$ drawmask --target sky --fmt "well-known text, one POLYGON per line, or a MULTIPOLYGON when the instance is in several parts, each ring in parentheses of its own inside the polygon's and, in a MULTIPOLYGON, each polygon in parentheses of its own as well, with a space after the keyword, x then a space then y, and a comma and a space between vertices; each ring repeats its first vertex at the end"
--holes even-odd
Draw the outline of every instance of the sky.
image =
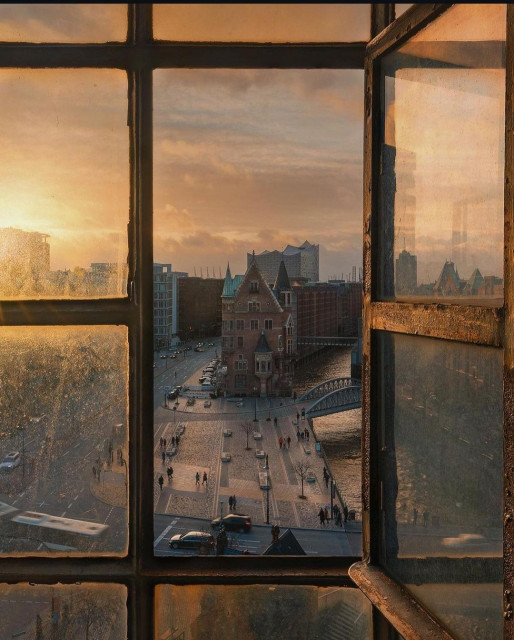
MULTIPOLYGON (((174 270, 219 275, 230 261, 233 273, 244 273, 247 252, 280 249, 307 241, 320 245, 320 279, 345 276, 362 263, 362 206, 363 72, 322 70, 159 70, 154 73, 154 262, 172 263, 174 270)), ((49 234, 51 270, 88 266, 92 262, 124 262, 126 258, 129 187, 127 108, 127 81, 124 72, 113 70, 8 70, 0 70, 0 119, 2 182, 0 193, 0 227, 12 227, 49 234)), ((44 5, 0 5, 0 38, 66 41, 72 32, 77 41, 122 39, 125 27, 120 7, 104 6, 99 30, 95 30, 95 12, 91 5, 60 6, 44 5)), ((300 5, 290 23, 293 39, 305 36, 305 25, 312 27, 317 7, 300 5)), ((346 24, 329 4, 328 37, 333 38, 334 24, 349 26, 369 11, 349 5, 346 24)), ((274 7, 269 27, 279 41, 283 9, 274 7)), ((194 37, 203 38, 198 24, 194 37)))

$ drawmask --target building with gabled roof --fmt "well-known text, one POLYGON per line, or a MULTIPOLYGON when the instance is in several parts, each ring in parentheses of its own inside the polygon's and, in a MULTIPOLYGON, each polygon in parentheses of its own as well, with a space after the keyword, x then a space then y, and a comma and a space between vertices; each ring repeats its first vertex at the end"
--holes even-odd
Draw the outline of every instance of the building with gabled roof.
POLYGON ((255 261, 252 261, 244 276, 232 276, 228 265, 222 293, 222 363, 226 370, 222 391, 235 395, 291 396, 296 350, 296 333, 293 315, 293 293, 283 261, 279 267, 274 287, 270 286, 262 275, 255 261))

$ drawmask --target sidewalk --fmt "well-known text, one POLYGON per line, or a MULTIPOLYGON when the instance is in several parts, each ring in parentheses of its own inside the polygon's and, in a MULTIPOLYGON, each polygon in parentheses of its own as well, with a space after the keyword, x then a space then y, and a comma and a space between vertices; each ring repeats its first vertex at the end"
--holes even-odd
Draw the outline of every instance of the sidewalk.
MULTIPOLYGON (((203 402, 198 401, 185 412, 185 398, 181 396, 178 415, 162 407, 155 410, 154 485, 155 513, 179 515, 209 519, 229 512, 228 497, 235 495, 237 500, 236 512, 248 514, 256 525, 266 523, 267 502, 269 498, 269 522, 282 528, 339 529, 332 519, 321 527, 318 515, 320 508, 327 508, 330 515, 330 482, 326 485, 323 476, 323 468, 328 466, 321 453, 316 453, 315 438, 308 420, 299 420, 299 431, 308 430, 309 438, 297 439, 297 412, 301 413, 301 405, 274 399, 260 398, 245 398, 243 407, 237 409, 236 404, 225 399, 212 400, 211 408, 203 408, 203 402), (163 436, 169 445, 179 425, 185 426, 176 455, 163 461, 159 440, 163 436), (256 451, 267 453, 271 488, 269 492, 260 488, 259 473, 266 471, 266 457, 256 457, 256 451), (310 481, 304 480, 302 497, 301 480, 296 470, 297 464, 307 464, 310 481), (290 440, 290 447, 279 448, 279 437, 290 440), (166 470, 170 463, 173 468, 173 478, 169 483, 166 470), (222 453, 230 453, 230 462, 221 462, 222 453), (157 481, 161 473, 164 480, 162 492, 157 481), (204 471, 208 477, 207 486, 201 484, 204 471), (200 475, 200 485, 196 485, 195 477, 197 470, 200 475), (241 425, 249 425, 248 444, 246 429, 241 425), (256 410, 258 421, 253 420, 256 410), (189 409, 194 413, 188 417, 189 409), (277 427, 273 424, 277 416, 277 427)), ((346 527, 352 548, 358 547, 357 556, 360 552, 360 522, 347 522, 346 527)), ((343 509, 340 497, 336 496, 332 503, 343 509)))

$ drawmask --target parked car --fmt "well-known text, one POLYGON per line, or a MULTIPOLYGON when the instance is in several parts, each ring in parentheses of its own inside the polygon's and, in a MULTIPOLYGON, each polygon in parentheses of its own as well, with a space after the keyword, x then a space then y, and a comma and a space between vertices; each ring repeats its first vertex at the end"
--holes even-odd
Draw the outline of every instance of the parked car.
POLYGON ((179 393, 179 391, 175 388, 168 393, 168 399, 174 399, 178 397, 179 393))
POLYGON ((21 455, 19 451, 13 451, 6 455, 0 464, 0 471, 8 471, 12 470, 18 466, 21 462, 21 455))
POLYGON ((191 531, 184 534, 177 534, 171 537, 169 541, 169 546, 174 549, 182 548, 201 549, 211 550, 215 545, 215 541, 212 534, 198 531, 191 531))
POLYGON ((227 530, 238 531, 242 533, 247 532, 251 529, 252 523, 251 518, 247 515, 230 513, 220 519, 220 517, 216 518, 211 521, 211 528, 218 528, 222 525, 227 530))
POLYGON ((209 400, 205 400, 204 403, 204 408, 210 408, 211 406, 211 401, 209 400))

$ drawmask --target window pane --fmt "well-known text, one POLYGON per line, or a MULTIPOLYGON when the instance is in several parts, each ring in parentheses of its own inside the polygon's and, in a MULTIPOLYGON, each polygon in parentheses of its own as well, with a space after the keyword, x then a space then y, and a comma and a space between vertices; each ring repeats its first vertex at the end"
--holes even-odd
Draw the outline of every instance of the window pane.
POLYGON ((79 585, 38 585, 22 583, 13 585, 0 584, 0 633, 2 638, 34 638, 38 640, 53 639, 72 640, 80 638, 88 638, 98 640, 125 640, 127 636, 127 614, 126 610, 127 590, 124 586, 115 584, 86 583, 79 585))
POLYGON ((381 205, 383 216, 379 295, 383 298, 435 298, 467 304, 503 305, 503 208, 505 56, 505 5, 457 5, 393 53, 385 56, 382 65, 384 95, 381 194, 381 205), (483 234, 485 223, 489 233, 483 234))
POLYGON ((372 636, 371 605, 358 589, 300 586, 236 586, 232 587, 200 586, 179 587, 162 585, 156 588, 156 625, 155 640, 171 637, 198 640, 208 637, 214 640, 236 640, 240 638, 279 640, 290 637, 299 640, 319 640, 332 637, 366 640, 372 636))
POLYGON ((1 4, 0 8, 0 41, 9 42, 17 41, 24 42, 58 42, 67 43, 119 41, 126 39, 127 29, 127 5, 117 4, 1 4))
POLYGON ((312 42, 368 41, 369 37, 370 19, 370 4, 291 4, 287 5, 273 4, 168 4, 155 4, 154 9, 154 35, 156 39, 182 41, 297 42, 305 41, 312 42))
POLYGON ((0 299, 11 299, 77 297, 81 298, 126 296, 127 266, 127 232, 129 193, 127 107, 127 82, 125 73, 111 70, 5 70, 0 71, 0 126, 2 142, 0 157, 2 188, 0 199, 0 299))
POLYGON ((71 327, 0 328, 0 422, 2 429, 0 436, 0 481, 2 533, 0 548, 1 554, 126 554, 128 534, 127 513, 128 448, 127 433, 128 355, 127 332, 123 327, 71 327))
POLYGON ((377 346, 378 366, 382 376, 378 393, 383 399, 381 405, 381 455, 383 544, 382 555, 385 563, 398 579, 413 587, 413 592, 461 638, 501 638, 502 615, 502 350, 403 335, 379 333, 377 346))
MULTIPOLYGON (((218 535, 217 518, 235 512, 249 518, 224 524, 231 528, 223 553, 273 553, 271 525, 279 525, 281 535, 290 530, 296 541, 295 552, 328 555, 360 555, 360 430, 354 417, 360 406, 360 388, 351 369, 351 349, 357 342, 362 293, 357 271, 362 259, 362 71, 239 71, 167 70, 154 72, 155 208, 154 263, 155 414, 155 551, 158 555, 217 551, 214 545, 186 547, 175 537, 176 549, 168 547, 171 538, 195 530, 218 535), (300 399, 303 393, 323 382, 343 378, 355 401, 351 407, 342 402, 309 415, 316 398, 300 399), (333 366, 326 365, 327 343, 337 352, 333 366), (330 440, 332 458, 329 462, 320 446, 330 440), (173 307, 178 305, 177 324, 173 326, 173 307), (279 276, 282 255, 287 275, 279 276), (328 524, 319 517, 327 508, 328 524)), ((323 397, 340 388, 334 383, 324 388, 323 397)))

